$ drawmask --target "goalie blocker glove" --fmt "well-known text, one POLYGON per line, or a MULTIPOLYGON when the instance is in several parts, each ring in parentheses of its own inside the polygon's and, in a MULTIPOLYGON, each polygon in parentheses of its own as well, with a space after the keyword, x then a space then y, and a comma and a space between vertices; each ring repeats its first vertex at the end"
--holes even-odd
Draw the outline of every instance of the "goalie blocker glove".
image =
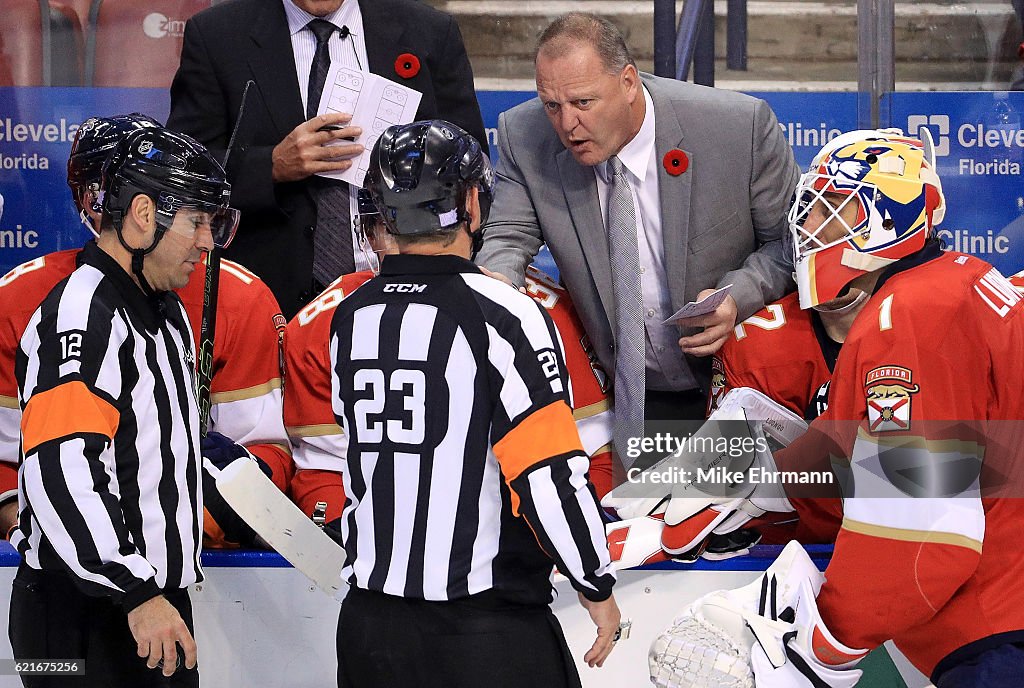
MULTIPOLYGON (((215 476, 208 470, 203 470, 204 506, 224 533, 225 540, 246 547, 258 547, 260 542, 256 533, 225 501, 217 488, 215 476)), ((212 431, 201 439, 201 451, 204 462, 209 461, 217 470, 222 470, 238 459, 254 461, 268 478, 273 478, 272 470, 266 462, 252 454, 247 449, 220 433, 212 431)))
MULTIPOLYGON (((730 485, 678 480, 646 480, 643 473, 606 496, 602 503, 603 507, 615 509, 620 518, 654 515, 663 517, 665 524, 662 536, 662 547, 671 556, 679 556, 701 545, 712 533, 726 534, 736 530, 766 511, 793 511, 781 486, 768 483, 730 485)), ((768 474, 777 471, 769 448, 785 447, 806 431, 806 422, 756 390, 738 387, 729 392, 692 440, 699 442, 699 438, 714 440, 736 436, 738 428, 746 428, 746 439, 754 440, 755 450, 748 456, 733 460, 726 452, 713 451, 677 453, 669 456, 645 471, 647 475, 657 473, 694 476, 715 466, 728 466, 730 471, 741 471, 753 466, 768 474)))

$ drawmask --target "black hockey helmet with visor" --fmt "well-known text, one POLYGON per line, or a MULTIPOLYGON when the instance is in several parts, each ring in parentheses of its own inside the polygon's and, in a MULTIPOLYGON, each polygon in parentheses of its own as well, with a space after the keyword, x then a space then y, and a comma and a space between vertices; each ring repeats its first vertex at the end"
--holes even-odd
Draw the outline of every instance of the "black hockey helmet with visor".
POLYGON ((140 113, 107 117, 91 117, 81 124, 76 132, 67 164, 67 182, 83 223, 94 235, 98 235, 99 227, 94 227, 88 212, 101 213, 100 196, 103 163, 119 141, 127 135, 139 129, 161 127, 160 123, 148 116, 140 113))
POLYGON ((203 145, 186 135, 159 128, 137 131, 124 138, 115 148, 103 167, 102 198, 103 212, 109 215, 120 237, 123 220, 134 198, 141 194, 150 197, 156 204, 157 232, 152 245, 143 252, 151 252, 166 231, 174 226, 176 231, 194 234, 198 227, 208 221, 214 244, 222 249, 230 244, 238 225, 239 211, 229 206, 231 186, 222 167, 203 145), (183 210, 195 213, 194 222, 174 224, 175 215, 183 210))
POLYGON ((427 234, 447 230, 469 220, 464 209, 469 187, 478 187, 482 225, 486 220, 493 196, 494 174, 489 159, 475 138, 459 127, 443 120, 430 120, 388 127, 373 146, 364 186, 369 192, 389 232, 399 235, 427 234))

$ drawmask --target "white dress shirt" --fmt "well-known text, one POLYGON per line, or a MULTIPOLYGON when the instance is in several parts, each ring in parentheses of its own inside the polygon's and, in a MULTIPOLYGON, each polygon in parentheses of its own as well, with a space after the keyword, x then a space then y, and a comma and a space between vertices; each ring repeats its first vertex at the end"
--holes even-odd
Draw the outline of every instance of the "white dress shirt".
MULTIPOLYGON (((665 266, 664 240, 661 227, 658 170, 659 162, 655 145, 655 112, 652 99, 646 88, 642 87, 645 104, 644 120, 638 133, 617 154, 628 175, 633 197, 637 228, 642 297, 644 311, 646 342, 646 389, 682 391, 695 388, 699 385, 688 366, 678 345, 679 334, 676 326, 661 324, 673 311, 665 266)), ((608 202, 611 177, 607 162, 595 166, 598 193, 606 228, 608 224, 608 202)))
MULTIPOLYGON (((341 65, 368 71, 368 65, 361 12, 357 0, 345 0, 338 10, 321 18, 332 23, 339 28, 348 27, 349 35, 344 39, 337 33, 333 34, 328 43, 332 66, 341 65)), ((306 25, 316 17, 301 9, 291 0, 282 0, 287 18, 302 105, 302 112, 306 112, 309 76, 317 45, 316 36, 306 25)), ((353 227, 353 237, 352 242, 355 271, 369 270, 369 264, 354 233, 354 222, 349 222, 353 227)), ((350 218, 355 218, 357 211, 357 188, 350 185, 350 218)))

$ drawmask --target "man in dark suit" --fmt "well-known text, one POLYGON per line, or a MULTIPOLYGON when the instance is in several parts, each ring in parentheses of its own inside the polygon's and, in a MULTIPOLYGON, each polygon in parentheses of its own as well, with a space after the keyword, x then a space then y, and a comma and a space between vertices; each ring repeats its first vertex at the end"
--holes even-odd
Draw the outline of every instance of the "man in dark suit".
MULTIPOLYGON (((639 73, 617 29, 596 15, 572 13, 556 20, 541 36, 536 61, 538 98, 505 112, 499 120, 498 143, 500 152, 494 203, 478 263, 520 285, 525 268, 543 243, 548 245, 602 365, 615 373, 616 445, 621 444, 620 417, 633 411, 651 421, 703 417, 710 370, 709 356, 720 347, 736 323, 793 288, 791 261, 782 240, 786 230, 786 214, 798 174, 791 150, 766 102, 743 95, 639 73), (731 283, 731 295, 712 313, 683 321, 684 328, 662 323, 687 302, 731 283)), ((643 431, 634 422, 628 436, 643 431)))
MULTIPOLYGON (((472 73, 458 26, 452 17, 415 0, 236 0, 204 10, 187 21, 180 65, 171 88, 171 108, 167 127, 191 134, 220 156, 227 145, 247 79, 254 81, 228 168, 234 206, 242 211, 241 225, 227 256, 255 271, 270 287, 289 318, 333 280, 331 275, 314 278, 315 234, 326 237, 321 191, 329 184, 314 173, 346 170, 364 149, 358 142, 325 147, 328 142, 357 138, 371 122, 351 122, 342 114, 315 115, 318 88, 313 83, 322 41, 331 63, 365 69, 423 93, 415 119, 443 118, 458 124, 486 145, 485 133, 473 85, 472 73), (326 38, 320 38, 313 27, 330 21, 326 38), (325 125, 340 127, 332 131, 319 131, 325 125)), ((333 228, 344 239, 337 251, 351 254, 334 272, 360 268, 361 252, 344 225, 350 216, 345 212, 333 228)))

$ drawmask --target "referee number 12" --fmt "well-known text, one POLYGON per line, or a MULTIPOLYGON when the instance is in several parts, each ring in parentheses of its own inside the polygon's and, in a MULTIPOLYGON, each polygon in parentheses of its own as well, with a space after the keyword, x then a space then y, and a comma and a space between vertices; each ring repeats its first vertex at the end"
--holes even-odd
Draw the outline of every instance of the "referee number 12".
POLYGON ((356 401, 353 405, 358 441, 368 443, 381 443, 386 433, 389 442, 405 444, 418 444, 423 442, 425 435, 424 407, 425 395, 425 376, 422 370, 396 369, 386 376, 384 370, 363 368, 355 372, 352 385, 356 391, 369 391, 371 396, 356 401), (392 419, 371 422, 370 416, 378 416, 384 413, 387 390, 402 392, 403 408, 407 415, 404 420, 392 419))
POLYGON ((62 359, 77 358, 81 356, 81 347, 83 338, 81 333, 76 332, 63 335, 60 339, 60 343, 62 352, 62 359))

